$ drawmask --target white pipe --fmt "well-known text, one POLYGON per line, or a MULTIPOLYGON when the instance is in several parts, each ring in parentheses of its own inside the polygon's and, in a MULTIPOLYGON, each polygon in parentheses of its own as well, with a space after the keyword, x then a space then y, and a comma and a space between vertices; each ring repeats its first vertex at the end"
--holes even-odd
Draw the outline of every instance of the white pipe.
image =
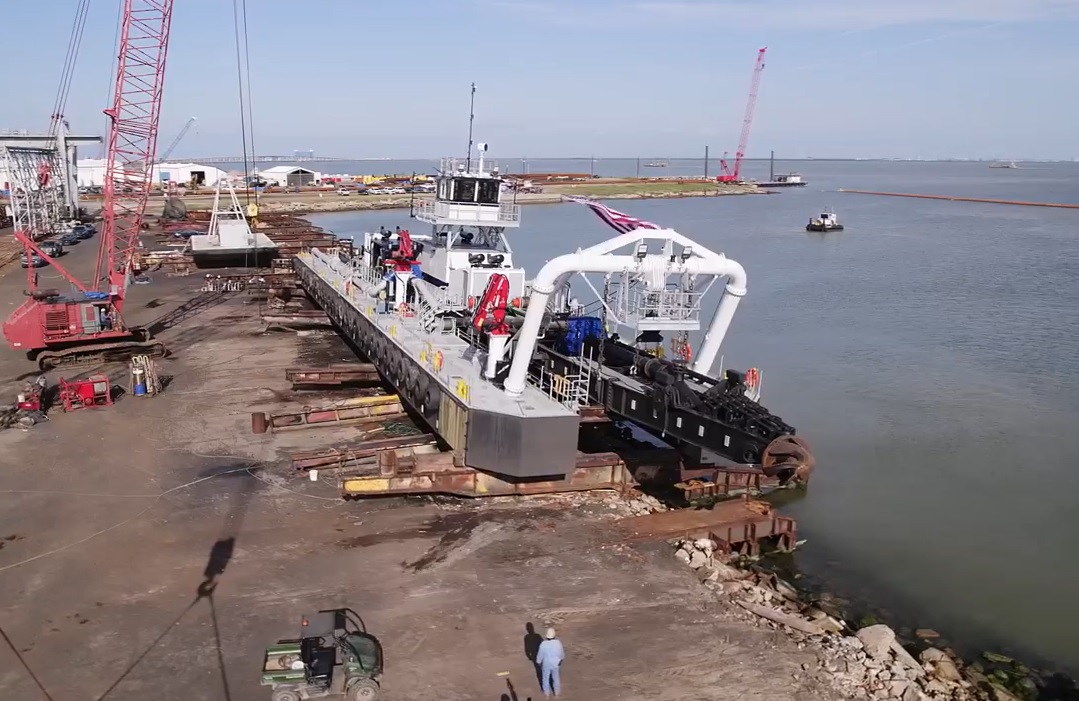
POLYGON ((492 380, 496 377, 497 365, 504 357, 506 347, 509 340, 509 336, 505 334, 490 334, 488 341, 488 352, 486 361, 485 376, 487 380, 492 380))
POLYGON ((370 297, 377 299, 382 291, 388 287, 388 282, 384 279, 376 285, 370 289, 368 293, 370 297))
POLYGON ((647 238, 673 238, 684 245, 697 245, 673 231, 656 232, 652 231, 647 234, 626 234, 583 251, 558 257, 548 262, 539 272, 534 280, 525 319, 517 335, 518 343, 504 388, 507 395, 516 397, 524 393, 529 368, 549 296, 554 292, 561 277, 571 273, 615 273, 620 272, 681 274, 727 276, 729 280, 723 297, 708 329, 702 349, 694 368, 711 366, 740 300, 746 293, 746 272, 737 262, 702 248, 706 254, 686 261, 677 260, 673 262, 655 255, 640 259, 633 255, 610 255, 606 251, 612 250, 612 243, 619 242, 614 248, 647 238))

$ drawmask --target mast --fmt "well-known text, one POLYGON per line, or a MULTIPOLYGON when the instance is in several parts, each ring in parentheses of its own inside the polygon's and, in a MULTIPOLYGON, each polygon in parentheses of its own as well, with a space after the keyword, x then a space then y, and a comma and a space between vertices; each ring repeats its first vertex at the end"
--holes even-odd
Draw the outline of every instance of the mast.
POLYGON ((466 159, 466 171, 470 171, 471 161, 471 154, 473 143, 474 104, 475 99, 476 86, 474 82, 471 85, 470 112, 469 122, 468 145, 468 149, 466 159))
POLYGON ((774 150, 772 150, 770 154, 770 171, 769 182, 774 182, 775 179, 774 174, 774 150))

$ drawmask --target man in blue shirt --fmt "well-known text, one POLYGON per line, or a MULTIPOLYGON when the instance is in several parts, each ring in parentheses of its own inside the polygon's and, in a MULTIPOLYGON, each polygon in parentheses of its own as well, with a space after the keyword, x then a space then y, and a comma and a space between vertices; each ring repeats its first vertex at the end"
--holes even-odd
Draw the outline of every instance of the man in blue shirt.
POLYGON ((556 632, 552 627, 546 630, 546 638, 539 646, 535 662, 540 668, 542 690, 546 698, 552 695, 558 696, 560 692, 560 665, 565 657, 563 645, 556 637, 556 632))

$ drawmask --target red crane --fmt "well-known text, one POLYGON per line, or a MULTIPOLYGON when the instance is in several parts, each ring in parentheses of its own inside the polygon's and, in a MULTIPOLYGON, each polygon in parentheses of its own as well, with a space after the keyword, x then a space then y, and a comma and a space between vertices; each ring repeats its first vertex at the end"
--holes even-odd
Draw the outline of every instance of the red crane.
POLYGON ((761 75, 764 68, 764 60, 767 47, 759 49, 754 70, 739 143, 733 170, 730 169, 726 160, 726 153, 720 162, 723 172, 717 178, 717 182, 741 182, 741 166, 745 154, 754 115, 761 75))
POLYGON ((472 320, 472 326, 479 331, 486 331, 493 336, 507 336, 510 332, 510 328, 505 322, 509 300, 508 296, 510 287, 508 277, 501 273, 495 273, 490 276, 487 286, 476 307, 472 320))
POLYGON ((10 347, 25 350, 43 371, 62 366, 106 360, 126 359, 135 352, 160 357, 166 352, 163 344, 151 342, 149 330, 128 326, 121 315, 151 184, 171 20, 174 0, 123 0, 123 9, 116 79, 111 106, 103 112, 110 118, 104 186, 103 222, 94 279, 86 285, 38 247, 29 231, 16 230, 13 235, 23 243, 29 259, 34 252, 72 285, 72 294, 64 295, 55 289, 39 289, 36 275, 30 267, 28 298, 3 324, 3 333, 10 347))

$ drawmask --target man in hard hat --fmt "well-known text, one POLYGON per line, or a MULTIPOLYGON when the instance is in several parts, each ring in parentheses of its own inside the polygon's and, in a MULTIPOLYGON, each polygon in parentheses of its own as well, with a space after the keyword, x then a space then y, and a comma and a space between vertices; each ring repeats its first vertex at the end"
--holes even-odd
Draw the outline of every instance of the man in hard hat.
POLYGON ((560 692, 560 665, 565 657, 563 645, 556 637, 556 631, 552 628, 547 628, 545 639, 540 645, 537 652, 535 662, 539 666, 541 674, 541 687, 545 697, 558 696, 560 692))

